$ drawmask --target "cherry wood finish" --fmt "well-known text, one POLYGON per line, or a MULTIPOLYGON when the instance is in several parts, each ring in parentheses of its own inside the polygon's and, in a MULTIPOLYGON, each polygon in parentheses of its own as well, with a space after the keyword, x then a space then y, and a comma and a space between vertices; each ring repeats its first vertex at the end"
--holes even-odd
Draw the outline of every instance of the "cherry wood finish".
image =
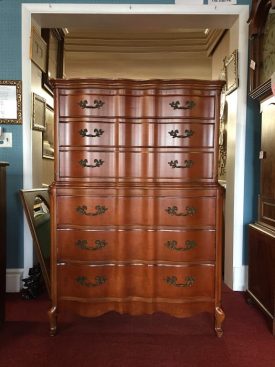
POLYGON ((0 162, 0 231, 1 235, 0 248, 0 326, 2 325, 5 319, 5 302, 6 280, 6 168, 10 165, 5 162, 0 162))
MULTIPOLYGON (((148 89, 146 94, 146 89, 138 90, 126 90, 117 85, 113 84, 113 91, 109 90, 108 82, 106 82, 106 88, 90 90, 90 94, 80 89, 78 91, 74 90, 64 90, 60 89, 59 96, 60 110, 59 114, 61 118, 66 117, 84 117, 89 116, 106 118, 111 117, 148 118, 173 118, 177 117, 188 118, 202 118, 215 119, 215 94, 207 93, 202 93, 201 90, 190 90, 182 88, 175 90, 162 89, 156 85, 147 84, 148 89), (185 107, 176 109, 170 104, 179 101, 178 107, 185 107), (194 102, 194 107, 185 109, 189 102, 194 102), (88 108, 82 108, 84 101, 88 108), (96 108, 98 101, 100 104, 100 108, 96 108)), ((197 88, 201 87, 198 84, 197 88)))
POLYGON ((60 147, 74 146, 75 147, 108 147, 112 146, 127 147, 181 147, 202 149, 214 147, 215 125, 210 123, 182 123, 178 122, 152 123, 153 122, 144 123, 132 121, 126 122, 121 122, 116 124, 112 122, 95 122, 90 120, 86 122, 80 121, 69 122, 61 121, 59 126, 60 138, 60 147))
POLYGON ((217 182, 217 152, 219 109, 219 99, 223 82, 188 80, 163 81, 99 80, 88 79, 84 80, 57 80, 53 82, 55 97, 55 150, 57 154, 55 162, 55 181, 51 187, 52 229, 52 307, 49 311, 51 334, 56 333, 56 316, 58 310, 70 310, 84 316, 95 316, 109 311, 126 312, 134 315, 161 311, 183 317, 206 311, 213 314, 215 321, 215 329, 218 336, 222 335, 221 326, 224 316, 221 306, 221 233, 222 191, 217 182))
POLYGON ((126 228, 114 229, 113 227, 109 227, 103 230, 102 227, 95 227, 92 229, 61 229, 57 231, 57 240, 60 244, 58 254, 58 259, 62 259, 66 262, 71 261, 92 261, 96 262, 105 261, 128 261, 132 260, 159 261, 215 261, 215 255, 215 229, 189 229, 175 228, 164 230, 157 227, 144 229, 126 228))
MULTIPOLYGON (((165 226, 186 226, 190 227, 215 226, 216 197, 201 197, 201 196, 189 198, 184 196, 184 190, 181 197, 142 197, 130 196, 126 197, 120 196, 103 196, 101 191, 95 190, 95 197, 81 196, 57 196, 57 200, 56 204, 58 212, 56 220, 58 226, 60 225, 107 226, 118 226, 122 225, 129 226, 148 226, 152 225, 165 226), (98 214, 97 206, 105 207, 105 212, 98 214), (86 206, 85 213, 81 209, 86 206), (173 206, 178 209, 172 210, 173 206)), ((198 190, 197 195, 201 194, 198 190)))
POLYGON ((213 182, 215 177, 214 164, 214 152, 199 152, 169 151, 167 150, 161 151, 157 149, 150 151, 149 147, 146 152, 140 149, 123 151, 89 150, 73 150, 68 148, 67 150, 60 150, 59 159, 60 166, 59 175, 60 179, 65 179, 69 181, 75 181, 76 179, 90 181, 110 180, 114 181, 117 176, 119 180, 133 180, 143 182, 161 180, 159 181, 196 182, 199 180, 207 182, 213 182))
POLYGON ((112 266, 112 264, 92 267, 83 265, 58 265, 58 275, 60 279, 59 286, 59 293, 61 298, 72 299, 78 298, 86 302, 93 302, 93 297, 99 298, 104 302, 104 298, 126 298, 130 297, 145 298, 153 298, 158 297, 162 298, 175 299, 186 297, 208 298, 209 302, 214 296, 214 265, 200 265, 194 264, 171 266, 167 265, 155 264, 151 266, 136 263, 138 264, 121 264, 118 266, 112 266), (103 281, 99 284, 95 278, 102 277, 103 281))

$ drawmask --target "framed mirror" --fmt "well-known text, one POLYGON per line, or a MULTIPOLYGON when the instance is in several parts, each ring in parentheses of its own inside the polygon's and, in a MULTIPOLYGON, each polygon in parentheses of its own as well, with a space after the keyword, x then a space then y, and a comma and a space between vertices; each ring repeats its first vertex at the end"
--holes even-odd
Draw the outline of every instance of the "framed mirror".
POLYGON ((42 189, 20 190, 20 194, 24 210, 29 226, 33 240, 35 254, 40 265, 42 274, 47 291, 50 297, 50 226, 50 215, 49 198, 48 189, 42 189))

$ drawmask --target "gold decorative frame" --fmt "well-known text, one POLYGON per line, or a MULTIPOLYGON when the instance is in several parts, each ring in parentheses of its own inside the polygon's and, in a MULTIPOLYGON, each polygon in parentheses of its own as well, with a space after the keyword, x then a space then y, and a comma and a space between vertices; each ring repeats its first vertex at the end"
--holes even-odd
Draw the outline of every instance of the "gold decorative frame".
POLYGON ((33 93, 33 100, 32 119, 32 126, 33 130, 45 131, 46 127, 46 100, 42 97, 38 95, 35 93, 33 93))
POLYGON ((42 72, 46 72, 47 60, 47 44, 34 28, 32 28, 31 36, 30 51, 30 58, 38 67, 42 72))
POLYGON ((0 124, 22 124, 22 82, 17 80, 0 80, 0 124))
POLYGON ((50 106, 46 105, 45 122, 45 130, 42 135, 42 157, 46 159, 54 159, 54 111, 50 106))
POLYGON ((234 50, 232 54, 224 59, 225 73, 226 84, 225 93, 227 95, 231 93, 236 89, 237 89, 239 84, 238 71, 238 51, 234 50))

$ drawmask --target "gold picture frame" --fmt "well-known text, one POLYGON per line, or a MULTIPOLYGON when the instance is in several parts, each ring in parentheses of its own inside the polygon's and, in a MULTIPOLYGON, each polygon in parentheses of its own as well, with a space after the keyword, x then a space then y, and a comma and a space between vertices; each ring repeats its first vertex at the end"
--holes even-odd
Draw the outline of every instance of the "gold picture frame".
POLYGON ((32 126, 33 130, 45 131, 46 129, 46 100, 42 97, 38 95, 35 93, 33 93, 33 99, 32 118, 32 126))
POLYGON ((0 124, 22 124, 22 82, 18 80, 0 80, 0 124))
POLYGON ((46 159, 54 159, 54 110, 48 105, 46 105, 45 122, 45 131, 43 131, 42 138, 42 157, 46 159))
POLYGON ((43 39, 37 32, 33 26, 31 33, 30 52, 30 58, 35 65, 43 72, 46 72, 47 62, 47 44, 43 39))
POLYGON ((228 95, 238 88, 239 84, 238 71, 238 51, 234 50, 230 56, 225 58, 224 60, 225 74, 226 85, 225 90, 225 94, 228 95))

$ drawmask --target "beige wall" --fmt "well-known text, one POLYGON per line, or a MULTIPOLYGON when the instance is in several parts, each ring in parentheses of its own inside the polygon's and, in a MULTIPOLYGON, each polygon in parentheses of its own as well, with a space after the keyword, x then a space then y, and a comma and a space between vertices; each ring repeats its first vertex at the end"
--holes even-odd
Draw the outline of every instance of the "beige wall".
POLYGON ((65 52, 65 74, 67 78, 85 77, 114 78, 149 79, 157 78, 164 79, 188 78, 205 79, 211 79, 211 58, 197 54, 184 55, 181 53, 123 53, 71 53, 65 52))
POLYGON ((220 79, 223 69, 223 62, 224 58, 228 55, 229 51, 230 31, 226 31, 226 32, 223 37, 212 56, 212 79, 214 80, 216 79, 220 79))

